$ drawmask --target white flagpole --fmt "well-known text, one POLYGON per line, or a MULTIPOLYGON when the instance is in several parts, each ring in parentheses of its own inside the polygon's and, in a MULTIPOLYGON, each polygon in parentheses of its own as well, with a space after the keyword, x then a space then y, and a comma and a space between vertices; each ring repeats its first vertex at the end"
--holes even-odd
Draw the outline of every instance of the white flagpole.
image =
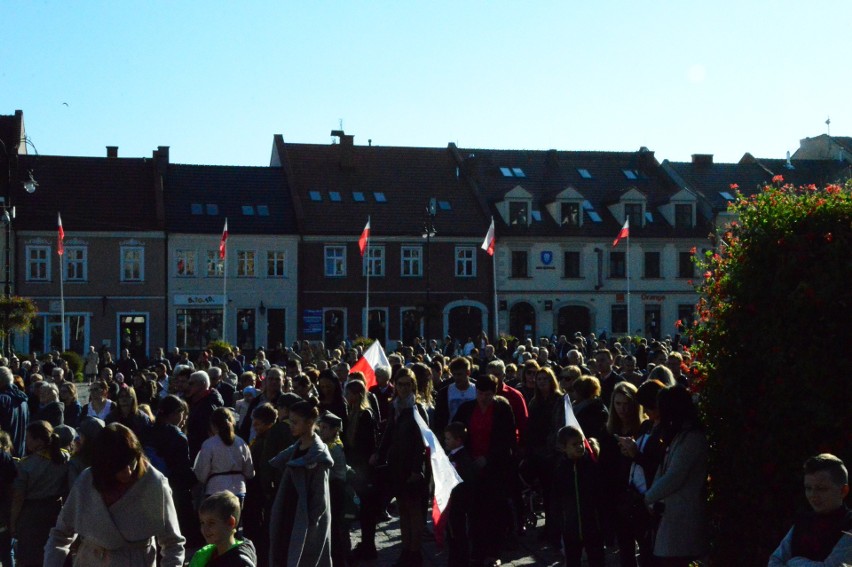
MULTIPOLYGON (((492 258, 492 266, 493 288, 493 299, 494 321, 494 334, 491 341, 496 341, 499 336, 498 319, 498 306, 497 283, 496 260, 496 245, 492 258)), ((495 238, 496 240, 496 233, 495 238)))
POLYGON ((626 239, 627 243, 626 262, 627 290, 627 335, 632 337, 631 318, 630 291, 630 233, 628 229, 628 233, 626 239))
POLYGON ((61 352, 65 352, 66 348, 65 312, 64 293, 64 274, 63 274, 65 265, 64 260, 64 254, 60 256, 60 298, 61 320, 61 352))
MULTIPOLYGON (((366 270, 366 310, 363 323, 363 337, 368 338, 368 330, 369 320, 370 304, 369 300, 370 294, 370 251, 371 229, 367 236, 364 258, 362 264, 366 270)), ((370 219, 368 215, 368 227, 370 224, 370 219)))
MULTIPOLYGON (((226 337, 227 329, 227 309, 228 305, 227 292, 227 275, 228 277, 227 260, 228 256, 227 251, 227 243, 228 237, 226 236, 224 243, 223 273, 223 323, 221 340, 225 342, 227 341, 226 337)), ((227 228, 227 217, 225 225, 227 228)))

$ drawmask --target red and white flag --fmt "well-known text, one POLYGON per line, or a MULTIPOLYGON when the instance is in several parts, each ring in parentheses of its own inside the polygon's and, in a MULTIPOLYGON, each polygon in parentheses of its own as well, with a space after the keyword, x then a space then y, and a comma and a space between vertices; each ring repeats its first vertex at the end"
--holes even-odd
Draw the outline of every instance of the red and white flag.
POLYGON ((629 216, 625 221, 623 226, 617 236, 613 242, 613 247, 617 246, 619 241, 629 236, 629 216))
POLYGON ((563 400, 564 404, 565 422, 565 426, 572 426, 581 432, 584 438, 583 440, 585 449, 591 456, 592 460, 597 461, 597 457, 594 452, 588 440, 585 436, 573 410, 572 402, 569 395, 565 393, 563 400))
POLYGON ((368 216, 368 220, 359 238, 358 243, 360 251, 361 256, 363 257, 365 253, 370 235, 370 220, 368 216))
POLYGON ((380 366, 391 367, 388 359, 379 341, 377 340, 367 349, 362 358, 354 364, 349 372, 355 372, 359 371, 363 373, 365 377, 365 383, 368 390, 377 384, 375 373, 375 368, 380 366))
POLYGON ((220 242, 219 249, 219 255, 220 259, 224 260, 226 255, 226 244, 228 236, 228 222, 226 218, 220 242))
POLYGON ((450 498, 452 491, 462 480, 433 433, 426 424, 419 412, 415 409, 414 414, 415 420, 420 430, 424 444, 428 450, 434 484, 434 492, 432 510, 432 514, 436 544, 441 548, 443 545, 443 537, 446 523, 449 517, 450 498))
POLYGON ((64 239, 65 235, 64 230, 62 225, 61 216, 58 212, 58 230, 57 249, 58 255, 62 256, 64 253, 64 239))
POLYGON ((484 250, 491 256, 495 255, 494 254, 495 242, 495 225, 493 217, 491 223, 481 247, 484 250))

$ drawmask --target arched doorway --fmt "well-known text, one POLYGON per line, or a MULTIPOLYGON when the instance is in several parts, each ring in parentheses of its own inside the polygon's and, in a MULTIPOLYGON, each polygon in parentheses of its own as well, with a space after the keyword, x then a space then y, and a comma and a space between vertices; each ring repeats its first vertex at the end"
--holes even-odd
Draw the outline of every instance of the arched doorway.
POLYGON ((512 306, 510 313, 510 320, 509 324, 510 334, 520 339, 532 338, 536 338, 536 315, 533 306, 525 302, 521 302, 512 306))
POLYGON ((585 336, 591 332, 591 318, 589 310, 587 307, 572 305, 560 307, 557 317, 557 334, 570 337, 579 331, 585 336))
POLYGON ((482 332, 483 328, 483 313, 481 309, 472 305, 460 305, 450 309, 448 315, 448 334, 455 339, 459 340, 463 344, 468 337, 474 338, 482 332))

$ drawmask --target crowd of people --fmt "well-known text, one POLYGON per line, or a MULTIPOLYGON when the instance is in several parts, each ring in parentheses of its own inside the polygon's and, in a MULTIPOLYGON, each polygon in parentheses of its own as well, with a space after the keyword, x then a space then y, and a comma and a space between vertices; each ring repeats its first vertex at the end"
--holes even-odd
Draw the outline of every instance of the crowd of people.
MULTIPOLYGON (((89 383, 89 399, 81 405, 68 363, 57 354, 22 361, 13 356, 0 364, 0 565, 78 565, 305 566, 354 565, 377 558, 376 527, 396 514, 402 538, 397 566, 419 566, 428 528, 436 539, 445 539, 449 566, 494 565, 531 529, 540 543, 563 551, 566 565, 604 566, 607 550, 624 566, 684 566, 706 554, 709 546, 705 512, 708 444, 690 390, 690 354, 679 339, 622 341, 578 335, 492 344, 485 335, 463 341, 416 341, 387 356, 390 365, 373 368, 368 376, 351 368, 363 356, 362 348, 344 343, 335 348, 305 341, 248 359, 237 349, 216 356, 208 350, 195 357, 176 349, 139 365, 125 349, 117 361, 92 349, 86 356, 82 379, 89 383), (429 457, 420 432, 424 423, 433 431, 462 481, 452 490, 446 523, 427 522, 433 484, 429 457)), ((849 490, 845 466, 824 455, 806 467, 806 490, 832 493, 810 500, 818 517, 793 528, 771 560, 781 566, 805 553, 811 560, 849 556, 850 514, 842 502, 849 490)))

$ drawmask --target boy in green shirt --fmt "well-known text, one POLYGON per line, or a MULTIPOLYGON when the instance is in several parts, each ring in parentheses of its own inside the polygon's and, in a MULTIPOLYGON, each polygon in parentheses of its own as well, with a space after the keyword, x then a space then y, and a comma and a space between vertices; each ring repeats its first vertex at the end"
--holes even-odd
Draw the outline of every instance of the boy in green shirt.
POLYGON ((201 531, 208 544, 195 553, 190 563, 190 567, 255 567, 257 559, 254 545, 248 540, 237 540, 235 536, 240 516, 240 501, 232 492, 222 491, 211 495, 204 500, 199 508, 199 516, 201 531))

